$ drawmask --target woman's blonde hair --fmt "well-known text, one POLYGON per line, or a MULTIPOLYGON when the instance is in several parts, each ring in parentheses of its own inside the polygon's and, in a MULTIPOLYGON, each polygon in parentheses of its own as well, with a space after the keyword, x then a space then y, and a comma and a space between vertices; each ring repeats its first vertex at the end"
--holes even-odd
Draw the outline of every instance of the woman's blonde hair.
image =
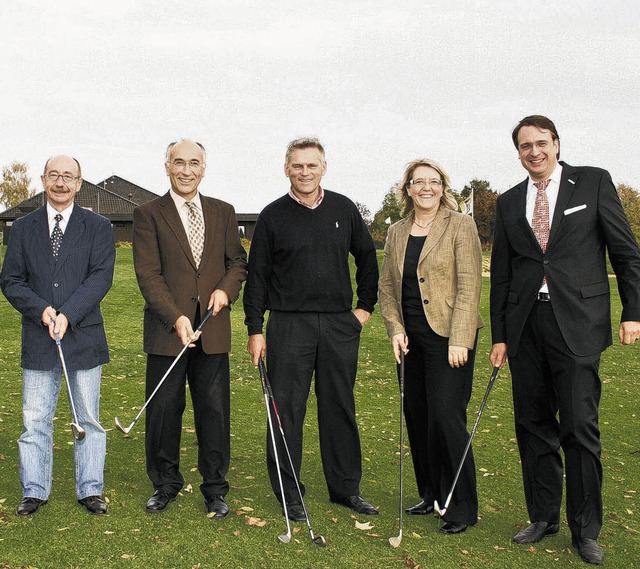
POLYGON ((454 211, 459 211, 459 207, 457 202, 451 192, 449 175, 438 163, 430 159, 423 158, 414 160, 408 163, 405 169, 402 180, 396 188, 397 196, 403 207, 402 215, 405 216, 412 212, 414 208, 413 201, 409 195, 408 191, 409 183, 413 176, 414 171, 421 166, 425 166, 436 170, 440 175, 443 186, 443 192, 440 201, 441 205, 454 211))

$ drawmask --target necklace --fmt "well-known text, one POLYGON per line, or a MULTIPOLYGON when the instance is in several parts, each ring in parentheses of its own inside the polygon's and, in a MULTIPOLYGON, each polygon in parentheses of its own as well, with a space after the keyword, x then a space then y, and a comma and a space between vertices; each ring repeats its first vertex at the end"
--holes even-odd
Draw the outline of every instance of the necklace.
POLYGON ((433 222, 435 218, 435 217, 431 219, 427 224, 423 225, 419 223, 414 219, 414 221, 413 223, 417 226, 423 229, 425 229, 429 227, 433 222))

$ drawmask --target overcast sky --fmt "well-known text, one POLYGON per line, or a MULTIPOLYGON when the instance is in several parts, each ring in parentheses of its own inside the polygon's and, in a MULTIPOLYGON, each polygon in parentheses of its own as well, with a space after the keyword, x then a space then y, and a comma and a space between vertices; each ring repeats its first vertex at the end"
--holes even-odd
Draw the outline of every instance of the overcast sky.
POLYGON ((526 177, 509 136, 514 125, 527 114, 544 114, 553 119, 560 133, 562 158, 574 165, 590 164, 607 168, 617 183, 625 182, 640 190, 639 134, 640 130, 640 3, 636 0, 540 0, 531 3, 514 0, 326 0, 136 1, 13 0, 0 3, 0 166, 16 160, 26 162, 36 190, 41 191, 39 175, 46 159, 53 154, 68 153, 80 159, 85 179, 95 183, 114 174, 160 194, 169 188, 163 165, 166 144, 183 136, 201 141, 208 150, 207 172, 200 191, 231 202, 239 213, 256 212, 289 189, 282 167, 287 143, 298 136, 317 135, 326 146, 328 169, 323 185, 364 203, 375 213, 388 189, 400 178, 405 164, 416 157, 431 157, 445 166, 457 191, 474 178, 488 179, 493 189, 503 191, 526 177))

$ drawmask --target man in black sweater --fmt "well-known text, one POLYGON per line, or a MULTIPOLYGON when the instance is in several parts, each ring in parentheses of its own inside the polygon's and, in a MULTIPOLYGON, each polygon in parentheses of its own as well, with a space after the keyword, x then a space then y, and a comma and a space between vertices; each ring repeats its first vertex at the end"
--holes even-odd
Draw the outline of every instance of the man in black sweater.
MULTIPOLYGON (((249 256, 249 274, 244 293, 244 306, 249 337, 248 350, 255 365, 268 352, 270 379, 298 479, 302 460, 303 425, 312 375, 315 379, 322 463, 331 501, 345 506, 361 514, 375 515, 379 512, 360 496, 361 453, 353 392, 356 375, 360 334, 374 308, 377 298, 378 265, 373 241, 355 204, 344 196, 323 189, 320 184, 326 169, 324 150, 317 138, 303 138, 292 141, 286 150, 285 173, 292 183, 289 193, 265 207, 258 218, 249 256), (353 294, 349 264, 350 252, 356 263, 357 305, 352 311, 353 294), (270 310, 265 339, 263 332, 264 312, 270 310)), ((280 466, 289 518, 300 521, 306 519, 289 465, 283 462, 280 466)), ((267 444, 267 462, 272 488, 282 503, 272 447, 267 444)))

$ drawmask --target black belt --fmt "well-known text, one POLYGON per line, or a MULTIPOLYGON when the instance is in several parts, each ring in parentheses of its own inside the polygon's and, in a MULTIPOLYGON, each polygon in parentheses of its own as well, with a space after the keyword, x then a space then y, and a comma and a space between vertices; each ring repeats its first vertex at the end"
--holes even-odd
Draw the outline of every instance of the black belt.
POLYGON ((536 300, 542 302, 550 302, 550 293, 538 292, 537 295, 536 300))

